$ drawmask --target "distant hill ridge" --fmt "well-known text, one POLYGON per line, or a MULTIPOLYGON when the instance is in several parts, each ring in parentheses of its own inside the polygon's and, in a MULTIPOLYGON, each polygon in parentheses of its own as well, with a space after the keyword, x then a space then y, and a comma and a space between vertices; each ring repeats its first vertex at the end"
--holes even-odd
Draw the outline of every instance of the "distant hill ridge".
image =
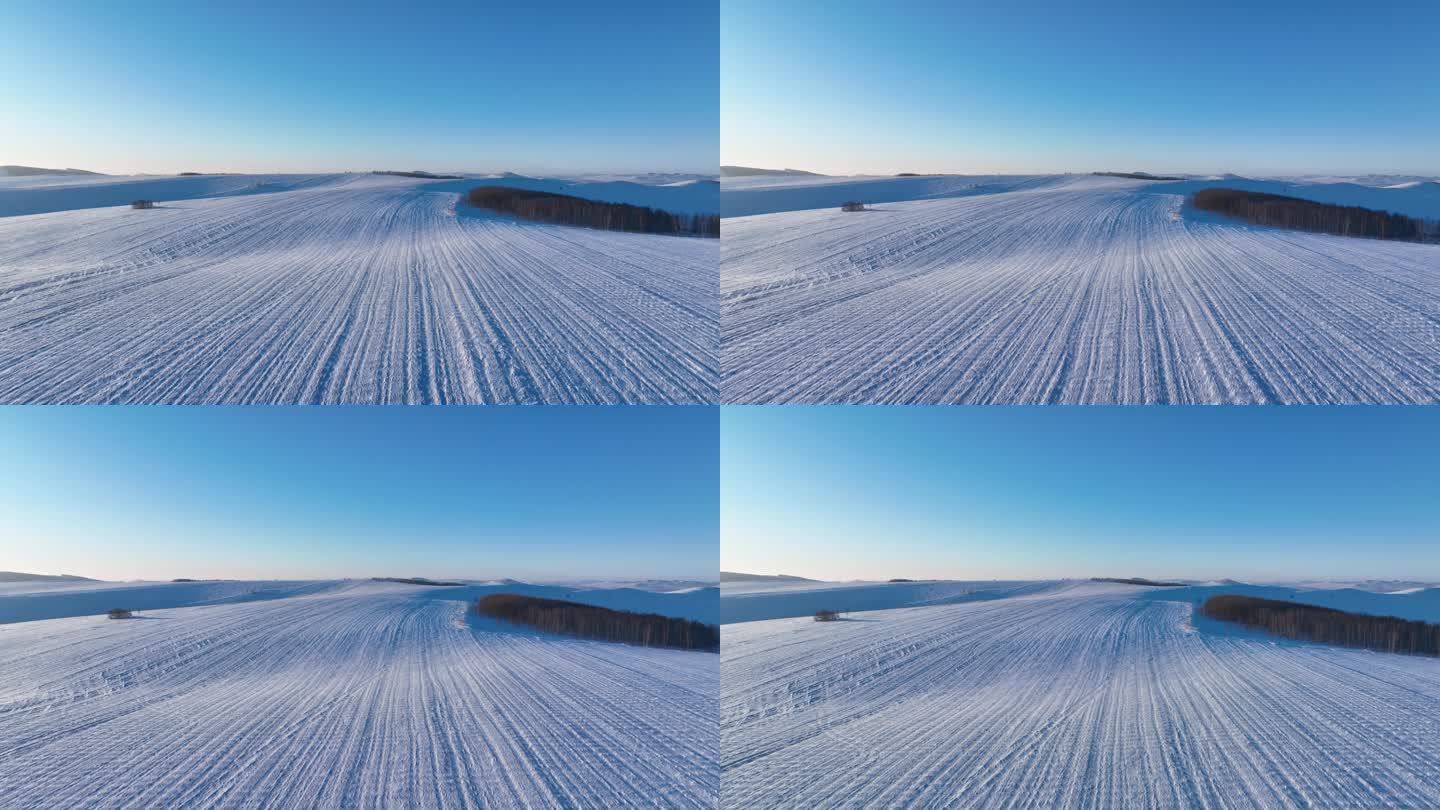
POLYGON ((90 578, 72 575, 51 575, 33 574, 20 572, 0 571, 0 582, 96 582, 101 581, 90 578))
POLYGON ((778 170, 739 166, 731 166, 721 165, 721 177, 760 176, 825 176, 817 173, 789 168, 778 170))
POLYGON ((14 165, 0 165, 0 176, 62 175, 89 175, 102 176, 101 173, 90 171, 70 168, 62 169, 56 169, 14 165))
POLYGON ((760 575, 736 572, 720 571, 720 582, 755 581, 792 582, 816 582, 820 580, 788 575, 760 575))

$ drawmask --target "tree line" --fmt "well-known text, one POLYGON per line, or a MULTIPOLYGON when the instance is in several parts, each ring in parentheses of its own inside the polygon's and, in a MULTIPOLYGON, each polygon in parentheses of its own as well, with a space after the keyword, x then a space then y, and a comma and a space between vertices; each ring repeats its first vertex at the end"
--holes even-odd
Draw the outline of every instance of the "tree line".
POLYGON ((548 632, 596 640, 689 650, 719 651, 720 632, 718 626, 685 619, 617 610, 560 600, 506 593, 483 596, 474 603, 473 610, 478 614, 528 626, 548 632))
POLYGON ((1091 173, 1094 175, 1153 181, 1181 181, 1187 179, 1179 176, 1172 176, 1154 175, 1143 172, 1110 172, 1099 171, 1091 173))
POLYGON ((1243 219, 1253 224, 1340 235, 1404 241, 1440 241, 1440 224, 1402 215, 1355 206, 1340 206, 1280 195, 1226 188, 1209 188, 1194 192, 1192 202, 1197 208, 1243 219))
POLYGON ((423 179, 465 179, 459 175, 446 175, 436 174, 422 170, 400 171, 390 171, 376 170, 371 174, 405 177, 423 179))
POLYGON ((1207 598, 1201 609, 1202 615, 1268 631, 1287 638, 1388 652, 1440 656, 1440 625, 1391 617, 1360 614, 1329 608, 1240 595, 1220 595, 1207 598))
POLYGON ((555 193, 498 186, 481 186, 469 190, 466 200, 473 205, 535 221, 639 233, 720 238, 720 219, 718 215, 692 214, 679 214, 651 208, 619 203, 604 202, 555 193))
POLYGON ((372 581, 431 586, 443 586, 447 587, 462 586, 466 583, 452 581, 437 581, 422 577, 372 577, 372 581))

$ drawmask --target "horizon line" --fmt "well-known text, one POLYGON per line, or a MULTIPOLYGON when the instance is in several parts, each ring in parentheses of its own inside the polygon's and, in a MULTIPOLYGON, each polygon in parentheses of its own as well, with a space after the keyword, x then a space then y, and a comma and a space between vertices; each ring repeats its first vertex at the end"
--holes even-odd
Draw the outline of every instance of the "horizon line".
POLYGON ((1075 169, 1042 171, 1030 170, 996 171, 906 171, 871 173, 834 173, 788 166, 778 169, 747 163, 722 162, 721 167, 745 168, 777 172, 804 172, 815 176, 832 177, 895 177, 904 175, 925 176, 986 176, 1009 175, 1085 175, 1115 173, 1130 173, 1160 176, 1169 174, 1193 177, 1214 175, 1244 177, 1291 177, 1295 178, 1314 177, 1408 176, 1421 177, 1440 181, 1440 167, 1433 172, 1417 171, 1384 171, 1376 170, 1355 172, 1343 171, 1314 171, 1299 173, 1274 172, 1242 173, 1231 171, 1154 171, 1139 169, 1099 169, 1081 170, 1075 169))

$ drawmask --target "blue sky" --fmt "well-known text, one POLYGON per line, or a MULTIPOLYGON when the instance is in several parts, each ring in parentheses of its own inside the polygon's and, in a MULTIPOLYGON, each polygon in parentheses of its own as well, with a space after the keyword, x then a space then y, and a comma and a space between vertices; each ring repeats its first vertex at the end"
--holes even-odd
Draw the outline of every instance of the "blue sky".
POLYGON ((638 0, 617 4, 564 0, 543 3, 249 2, 238 4, 179 2, 68 2, 21 0, 5 3, 0 32, 0 163, 83 168, 111 173, 201 171, 296 171, 392 169, 558 171, 716 171, 718 151, 718 11, 714 3, 638 0))
POLYGON ((1440 174, 1440 102, 1433 91, 1440 59, 1433 35, 1440 27, 1440 2, 1413 0, 1359 6, 1334 1, 1261 3, 1219 0, 1197 3, 1044 0, 874 3, 861 0, 721 0, 721 159, 726 164, 800 168, 835 174, 900 172, 1029 172, 1119 170, 1277 174, 1377 172, 1440 174))
POLYGON ((1414 578, 1440 582, 1440 410, 1432 407, 782 407, 723 408, 721 463, 721 565, 726 570, 832 579, 939 578, 967 579, 1126 576, 1251 579, 1414 578))
POLYGON ((718 554, 718 409, 694 407, 501 407, 451 408, 307 407, 0 407, 0 569, 40 573, 70 573, 98 578, 421 576, 440 577, 715 577, 718 554))

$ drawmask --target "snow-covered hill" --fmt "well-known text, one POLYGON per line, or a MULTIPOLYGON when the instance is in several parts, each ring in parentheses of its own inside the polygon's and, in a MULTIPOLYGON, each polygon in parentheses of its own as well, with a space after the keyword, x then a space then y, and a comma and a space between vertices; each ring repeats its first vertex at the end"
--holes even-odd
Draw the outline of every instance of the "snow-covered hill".
MULTIPOLYGON (((162 582, 109 582, 83 579, 79 581, 20 581, 0 583, 0 624, 87 615, 99 615, 114 607, 147 610, 281 598, 356 587, 367 580, 272 581, 268 580, 213 580, 162 582)), ((685 618, 712 624, 718 623, 720 594, 717 587, 689 587, 668 592, 643 589, 627 585, 601 586, 568 586, 505 580, 448 586, 427 586, 414 594, 416 598, 471 602, 487 594, 505 592, 585 603, 613 609, 685 618)))
POLYGON ((883 176, 761 175, 722 178, 721 213, 726 217, 837 207, 847 200, 878 203, 984 195, 1056 186, 1133 187, 1145 193, 1188 195, 1201 188, 1226 187, 1295 197, 1333 204, 1364 207, 1422 218, 1440 218, 1440 178, 1383 176, 1354 178, 1320 177, 1251 178, 1235 175, 1193 177, 1178 181, 1135 181, 1125 177, 1086 175, 949 175, 883 176))
POLYGON ((46 174, 42 175, 0 178, 0 217, 22 216, 63 211, 127 205, 138 198, 161 202, 266 193, 341 185, 353 180, 353 176, 291 174, 285 175, 111 176, 46 174))
POLYGON ((905 582, 858 582, 842 583, 811 581, 793 582, 738 582, 721 584, 721 614, 723 622, 730 623, 814 615, 817 611, 828 610, 847 612, 922 606, 1004 598, 1050 587, 1050 583, 975 581, 942 581, 905 582))
POLYGON ((7 583, 57 582, 58 583, 95 581, 81 576, 60 574, 60 575, 37 574, 8 571, 0 571, 0 587, 7 583))
POLYGON ((72 168, 59 169, 8 164, 0 166, 0 178, 42 175, 75 175, 96 177, 102 175, 97 172, 72 168))
POLYGON ((719 787, 716 729, 719 656, 559 638, 468 615, 463 601, 442 597, 443 588, 363 581, 330 584, 311 593, 267 600, 145 611, 129 621, 87 616, 0 625, 0 803, 17 807, 572 807, 668 806, 714 807, 719 787))
MULTIPOLYGON (((175 193, 143 192, 163 203, 155 209, 102 208, 0 218, 0 400, 4 402, 251 403, 702 403, 716 400, 718 362, 717 255, 715 240, 649 236, 535 224, 455 210, 457 194, 432 181, 369 175, 270 181, 260 189, 241 178, 163 178, 175 193), (208 184, 207 198, 174 201, 193 184, 208 184), (241 183, 222 197, 214 185, 241 183)), ((63 185, 13 193, 82 194, 64 205, 80 209, 99 185, 63 185)), ((126 186, 113 194, 126 201, 141 194, 126 186)))
POLYGON ((109 609, 118 607, 144 611, 201 605, 285 598, 331 590, 344 585, 341 581, 230 581, 192 582, 43 582, 9 583, 0 586, 0 624, 104 614, 109 609))
POLYGON ((987 176, 933 175, 900 177, 760 175, 722 178, 721 213, 724 218, 823 208, 837 208, 846 201, 860 201, 866 204, 983 195, 1047 186, 1064 181, 1064 176, 987 176))
MULTIPOLYGON (((722 242, 722 401, 733 403, 1433 403, 1440 397, 1440 247, 1258 228, 1186 212, 1180 185, 1108 177, 996 178, 985 187, 951 189, 946 197, 877 204, 870 211, 846 213, 832 207, 725 219, 722 242)), ((834 192, 809 178, 756 178, 774 188, 754 194, 834 192)), ((892 178, 879 185, 962 183, 975 178, 892 178)))
POLYGON ((1013 598, 861 613, 831 624, 798 618, 725 625, 722 644, 722 805, 742 807, 1278 808, 1301 807, 1432 807, 1440 802, 1440 660, 1295 643, 1193 620, 1191 604, 1147 597, 1170 589, 1082 582, 1060 584, 1013 598))

